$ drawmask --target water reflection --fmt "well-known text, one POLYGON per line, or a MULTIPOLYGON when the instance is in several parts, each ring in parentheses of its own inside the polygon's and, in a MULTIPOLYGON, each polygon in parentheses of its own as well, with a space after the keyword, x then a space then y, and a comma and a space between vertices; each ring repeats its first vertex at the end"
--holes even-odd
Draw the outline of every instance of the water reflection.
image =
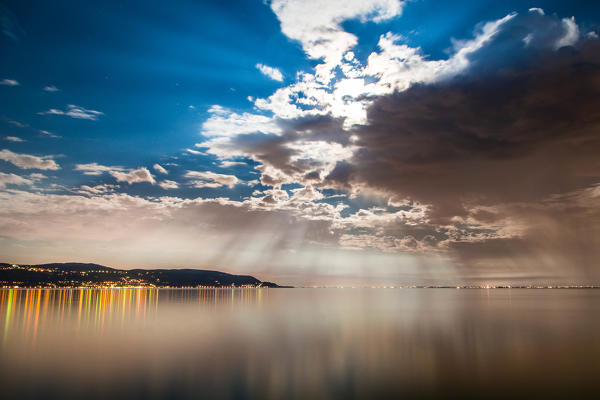
POLYGON ((16 289, 0 290, 0 316, 3 321, 3 328, 2 344, 6 345, 9 335, 16 335, 35 344, 39 324, 64 324, 66 319, 76 319, 77 329, 87 329, 92 328, 102 330, 106 324, 112 325, 116 323, 122 326, 126 323, 139 322, 149 317, 155 317, 159 303, 170 304, 178 303, 187 304, 196 304, 201 307, 208 307, 228 304, 232 306, 248 304, 255 304, 260 301, 266 290, 248 289, 184 289, 168 290, 131 288, 127 289, 16 289))
POLYGON ((0 290, 0 313, 2 356, 0 363, 0 384, 6 396, 20 398, 86 397, 91 398, 123 397, 146 398, 215 396, 229 398, 355 398, 400 395, 412 397, 465 396, 483 397, 526 396, 583 396, 600 388, 596 377, 600 362, 599 314, 600 291, 588 290, 358 290, 296 289, 290 290, 256 289, 107 289, 27 290, 0 290))

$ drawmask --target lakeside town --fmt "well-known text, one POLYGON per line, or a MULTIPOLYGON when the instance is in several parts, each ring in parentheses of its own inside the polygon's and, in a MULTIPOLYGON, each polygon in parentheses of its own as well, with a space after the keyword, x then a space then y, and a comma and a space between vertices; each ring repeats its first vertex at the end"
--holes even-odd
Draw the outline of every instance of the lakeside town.
POLYGON ((246 275, 235 275, 217 271, 193 269, 161 269, 149 270, 139 269, 127 270, 111 268, 96 264, 72 263, 60 263, 29 265, 0 263, 0 288, 105 288, 109 287, 124 288, 211 288, 237 287, 246 288, 281 287, 273 282, 263 282, 252 276, 246 275))

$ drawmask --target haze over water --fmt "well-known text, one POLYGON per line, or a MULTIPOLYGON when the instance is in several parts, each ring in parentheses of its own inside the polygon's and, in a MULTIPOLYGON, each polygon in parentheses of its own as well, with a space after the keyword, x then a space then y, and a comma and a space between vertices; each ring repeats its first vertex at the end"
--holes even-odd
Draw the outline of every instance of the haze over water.
POLYGON ((0 320, 1 334, 0 385, 6 398, 150 398, 215 396, 225 398, 348 398, 398 395, 419 396, 446 396, 503 397, 508 395, 583 396, 600 389, 597 374, 600 363, 600 341, 599 334, 600 290, 550 290, 507 289, 485 290, 423 289, 220 289, 195 290, 113 289, 23 290, 0 290, 0 320))

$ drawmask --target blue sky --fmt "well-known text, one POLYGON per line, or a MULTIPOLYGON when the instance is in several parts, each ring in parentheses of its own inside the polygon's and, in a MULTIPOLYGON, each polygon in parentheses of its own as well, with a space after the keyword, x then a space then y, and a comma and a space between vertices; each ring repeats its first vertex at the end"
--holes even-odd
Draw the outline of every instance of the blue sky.
MULTIPOLYGON (((4 174, 1 188, 7 209, 2 223, 7 233, 0 245, 14 262, 75 258, 126 266, 162 266, 166 261, 176 265, 211 266, 214 262, 229 270, 249 271, 267 263, 265 274, 302 281, 350 278, 375 258, 386 270, 367 279, 415 279, 415 266, 425 260, 441 273, 433 278, 446 279, 458 270, 456 257, 449 255, 450 231, 459 229, 431 219, 436 203, 402 187, 372 184, 369 180, 339 181, 345 166, 360 170, 359 155, 368 150, 366 127, 374 126, 368 113, 376 102, 420 85, 437 85, 460 77, 472 79, 479 65, 492 65, 494 73, 518 60, 545 52, 552 55, 596 41, 600 6, 585 1, 464 1, 464 2, 374 0, 365 2, 199 2, 103 1, 101 5, 78 1, 3 1, 0 6, 3 35, 0 36, 0 170, 4 174), (155 238, 145 237, 137 225, 121 235, 140 235, 140 243, 124 257, 97 250, 109 245, 95 235, 77 237, 76 241, 51 237, 42 229, 36 234, 18 233, 13 225, 18 214, 24 221, 43 224, 44 218, 60 219, 68 209, 55 214, 43 206, 44 198, 50 203, 76 201, 84 204, 69 226, 82 226, 93 220, 110 232, 121 229, 86 208, 99 202, 140 201, 140 214, 177 226, 176 232, 168 233, 186 242, 186 251, 153 262, 155 238), (264 254, 277 253, 276 263, 246 254, 245 247, 229 258, 203 257, 191 251, 204 234, 167 219, 190 202, 213 202, 224 209, 209 211, 218 216, 232 208, 244 215, 232 227, 205 220, 207 211, 185 218, 189 225, 205 227, 216 247, 247 241, 246 231, 239 233, 239 225, 251 224, 268 238, 253 247, 264 254), (39 222, 11 206, 15 201, 36 204, 39 222), (268 226, 262 213, 283 219, 293 226, 303 226, 301 233, 275 224, 268 226), (360 252, 360 263, 351 267, 327 267, 333 253, 341 260, 355 259, 360 252), (390 234, 390 223, 401 220, 400 234, 390 234), (446 244, 428 249, 429 235, 446 244), (289 261, 290 254, 302 253, 303 265, 289 261), (409 233, 406 226, 422 225, 422 233, 409 233), (160 203, 168 211, 142 210, 160 203), (273 238, 286 237, 286 244, 273 238)), ((507 239, 508 228, 463 221, 470 233, 494 231, 500 239, 507 239)))
MULTIPOLYGON (((206 115, 205 110, 215 103, 237 108, 250 108, 246 96, 266 96, 278 85, 260 74, 254 66, 259 62, 277 66, 292 77, 298 68, 309 68, 310 64, 304 58, 302 52, 279 32, 277 20, 267 7, 261 4, 244 9, 244 4, 222 4, 220 8, 193 2, 183 3, 178 7, 167 6, 164 2, 131 4, 122 6, 122 2, 107 2, 100 6, 92 6, 78 2, 33 5, 18 1, 11 8, 27 32, 16 41, 3 37, 4 60, 1 72, 23 83, 18 89, 2 96, 2 108, 6 119, 14 119, 52 132, 69 141, 68 149, 77 155, 76 162, 102 160, 129 165, 152 162, 160 157, 175 155, 198 139, 198 127, 206 115), (36 115, 34 109, 62 108, 68 103, 102 111, 105 115, 96 122, 78 121, 36 115), (41 90, 49 84, 61 90, 52 94, 41 90)), ((25 147, 34 150, 65 151, 65 144, 49 141, 36 149, 30 141, 25 147)), ((13 134, 26 135, 23 131, 11 130, 13 134)))

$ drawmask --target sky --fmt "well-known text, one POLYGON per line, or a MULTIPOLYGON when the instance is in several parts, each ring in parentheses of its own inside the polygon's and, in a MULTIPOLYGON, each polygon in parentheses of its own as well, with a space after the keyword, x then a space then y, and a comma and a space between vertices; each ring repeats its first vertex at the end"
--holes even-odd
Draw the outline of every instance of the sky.
POLYGON ((600 39, 600 4, 587 1, 495 1, 373 0, 171 1, 101 1, 0 1, 0 261, 16 263, 91 262, 121 268, 194 268, 215 269, 293 285, 521 284, 600 284, 600 39))

